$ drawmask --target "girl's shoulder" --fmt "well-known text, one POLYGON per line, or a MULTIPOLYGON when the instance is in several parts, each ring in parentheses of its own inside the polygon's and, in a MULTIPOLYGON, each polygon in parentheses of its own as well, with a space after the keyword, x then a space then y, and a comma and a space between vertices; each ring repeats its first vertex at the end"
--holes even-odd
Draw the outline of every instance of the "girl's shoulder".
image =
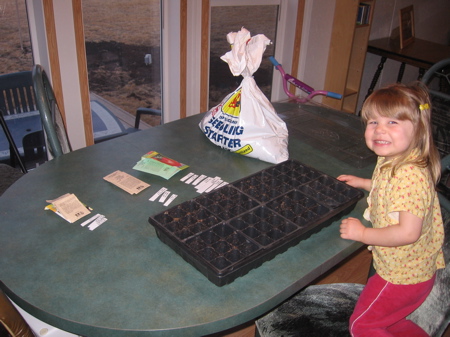
POLYGON ((422 167, 413 163, 411 163, 407 162, 409 163, 400 164, 397 169, 398 169, 398 172, 405 174, 411 173, 411 174, 415 173, 419 174, 421 173, 425 173, 429 171, 427 167, 422 167))
POLYGON ((427 184, 432 184, 431 174, 428 167, 422 167, 410 163, 406 163, 398 167, 393 178, 403 180, 409 180, 417 182, 422 182, 427 184))

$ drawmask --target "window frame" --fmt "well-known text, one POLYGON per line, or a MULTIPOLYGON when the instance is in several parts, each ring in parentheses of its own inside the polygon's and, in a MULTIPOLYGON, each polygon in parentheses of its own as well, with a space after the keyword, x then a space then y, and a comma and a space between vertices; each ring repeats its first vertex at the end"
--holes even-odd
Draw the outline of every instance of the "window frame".
MULTIPOLYGON (((184 117, 183 112, 188 116, 203 112, 208 100, 208 95, 201 94, 210 86, 199 79, 209 78, 209 60, 202 63, 202 38, 202 34, 207 34, 209 39, 209 24, 206 32, 202 32, 205 20, 209 23, 211 6, 266 5, 280 5, 280 11, 275 50, 275 58, 281 63, 285 69, 293 69, 293 56, 295 48, 296 27, 298 22, 302 23, 302 19, 297 19, 298 0, 197 0, 193 1, 179 0, 162 0, 162 10, 162 78, 163 85, 162 96, 162 103, 164 115, 164 123, 184 117), (186 29, 181 29, 182 15, 186 16, 186 29), (181 44, 182 34, 186 39, 185 43, 181 44), (174 100, 173 97, 181 97, 180 100, 174 100), (180 73, 186 74, 180 79, 180 73), (205 12, 205 6, 209 8, 205 12), (182 100, 184 107, 180 104, 182 100)), ((273 78, 271 95, 273 102, 286 98, 282 85, 281 76, 275 71, 273 78)), ((209 56, 209 42, 206 50, 209 56)))

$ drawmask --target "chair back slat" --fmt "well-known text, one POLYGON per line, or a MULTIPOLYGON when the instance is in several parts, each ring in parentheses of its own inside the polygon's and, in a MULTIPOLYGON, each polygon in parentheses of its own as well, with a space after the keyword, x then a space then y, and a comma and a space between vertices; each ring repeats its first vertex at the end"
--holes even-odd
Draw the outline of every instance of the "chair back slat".
POLYGON ((12 115, 32 111, 36 111, 37 109, 33 88, 32 76, 31 71, 24 71, 15 73, 0 75, 0 109, 3 111, 4 115, 12 115))

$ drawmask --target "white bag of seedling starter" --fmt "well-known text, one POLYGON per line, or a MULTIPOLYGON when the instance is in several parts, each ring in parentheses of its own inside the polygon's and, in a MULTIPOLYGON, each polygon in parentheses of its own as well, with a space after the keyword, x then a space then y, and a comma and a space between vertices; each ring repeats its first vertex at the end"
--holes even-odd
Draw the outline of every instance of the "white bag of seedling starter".
POLYGON ((252 75, 259 68, 263 54, 270 41, 267 37, 261 34, 251 37, 248 30, 243 28, 238 32, 232 32, 227 35, 227 40, 231 45, 232 49, 220 58, 227 63, 234 76, 242 75, 243 79, 240 85, 236 90, 225 97, 220 104, 214 107, 206 113, 199 126, 211 142, 223 148, 236 153, 272 163, 279 163, 288 159, 288 133, 286 125, 278 116, 272 105, 257 85, 252 75))

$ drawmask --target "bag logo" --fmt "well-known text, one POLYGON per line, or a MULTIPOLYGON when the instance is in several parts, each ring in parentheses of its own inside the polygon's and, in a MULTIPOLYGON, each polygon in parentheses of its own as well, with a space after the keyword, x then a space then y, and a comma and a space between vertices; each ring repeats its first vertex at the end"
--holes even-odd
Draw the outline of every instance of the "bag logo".
POLYGON ((254 151, 253 150, 252 145, 248 144, 246 145, 240 149, 236 151, 235 152, 235 153, 243 155, 246 155, 254 151))
POLYGON ((238 117, 240 116, 241 102, 241 89, 239 89, 232 95, 230 97, 225 103, 222 108, 222 111, 227 114, 233 116, 238 117))

